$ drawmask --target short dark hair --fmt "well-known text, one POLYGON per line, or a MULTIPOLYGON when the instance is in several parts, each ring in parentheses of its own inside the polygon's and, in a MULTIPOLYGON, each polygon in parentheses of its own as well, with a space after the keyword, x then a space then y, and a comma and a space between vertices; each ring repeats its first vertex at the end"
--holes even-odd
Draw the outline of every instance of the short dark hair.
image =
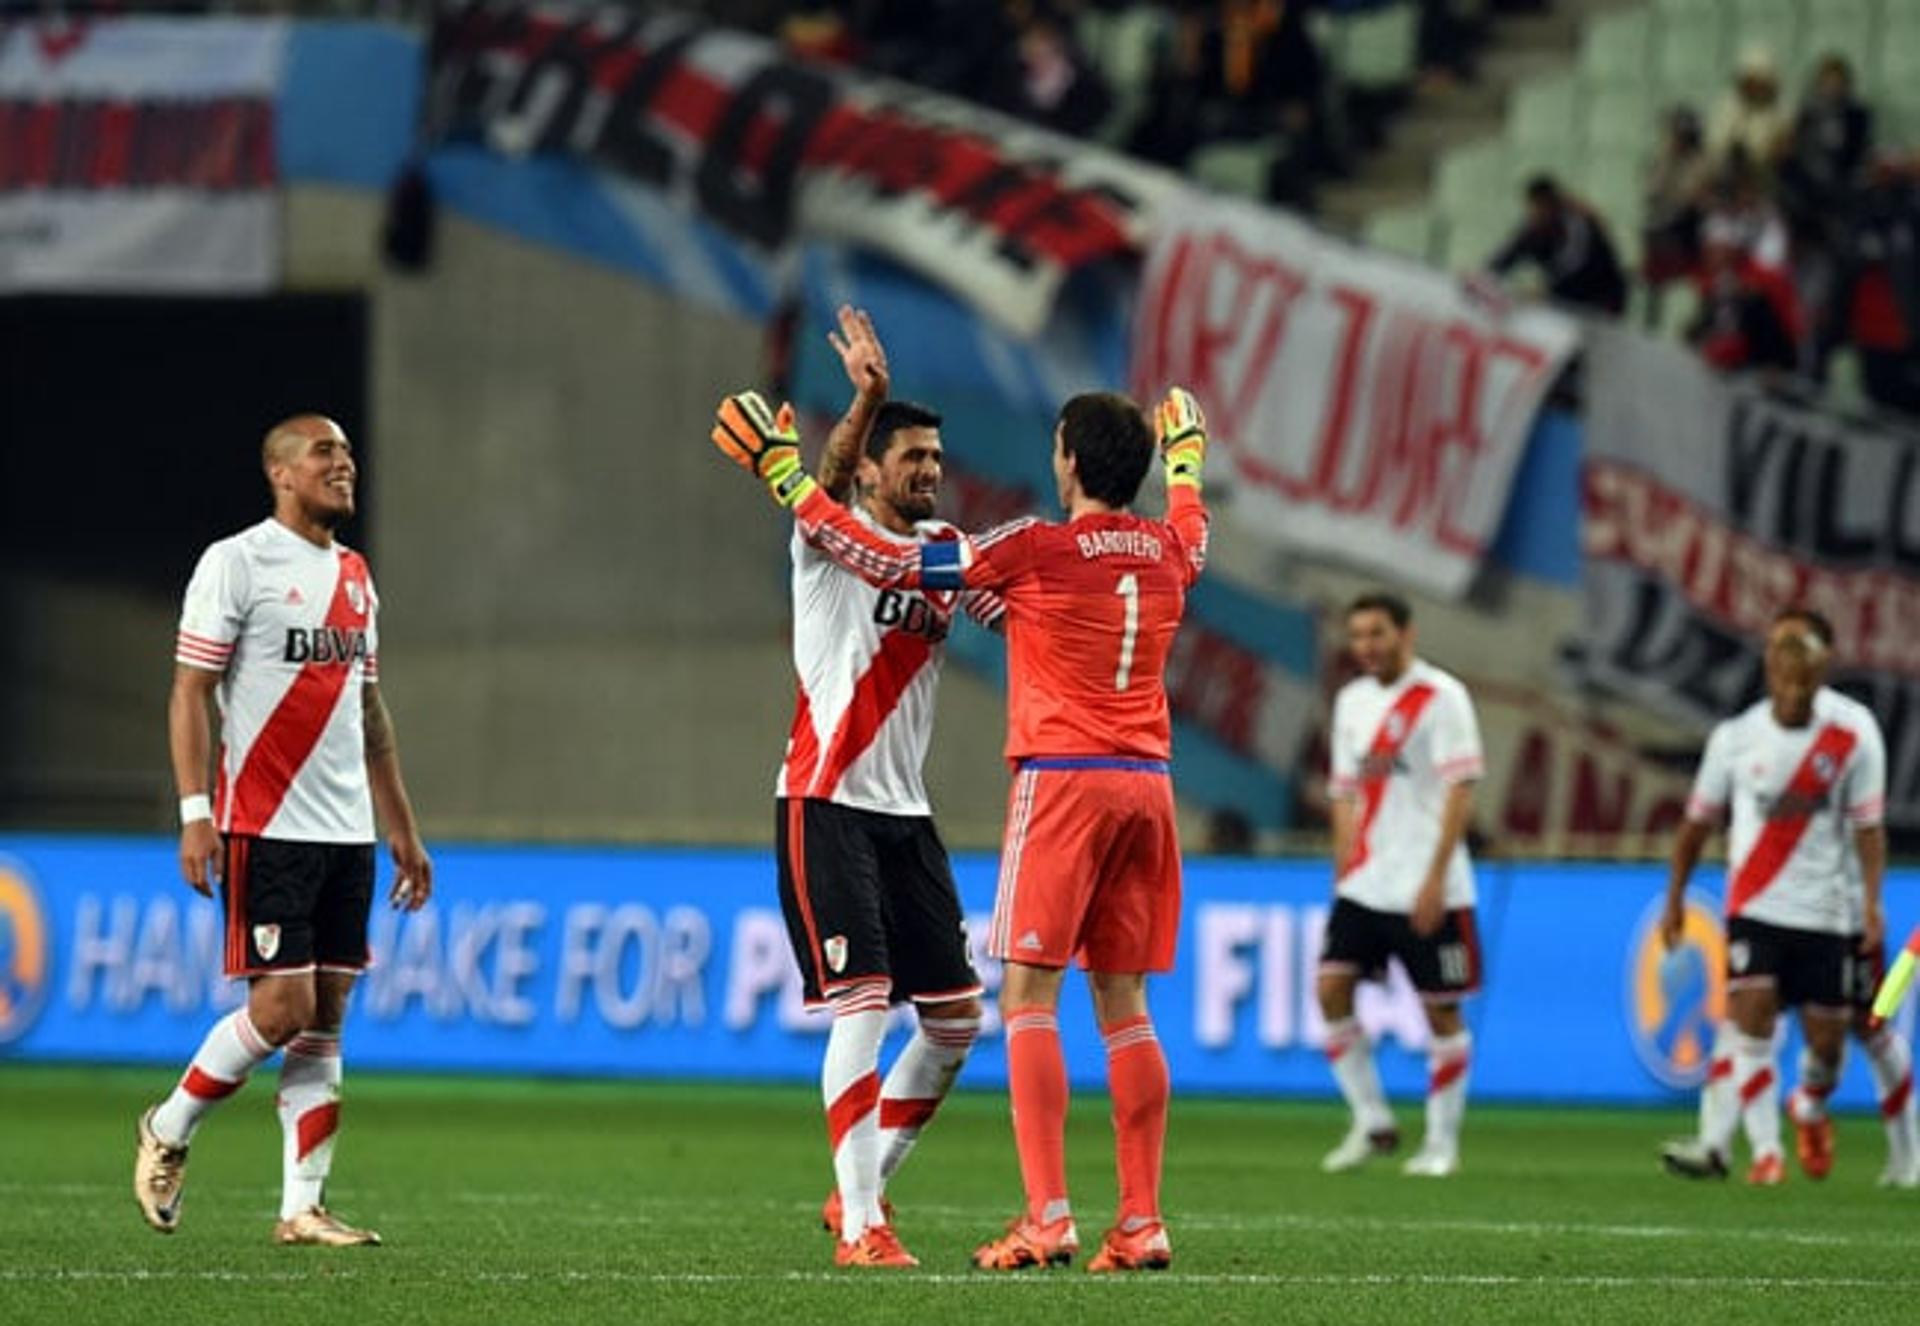
POLYGON ((1362 612, 1375 611, 1383 613, 1392 621, 1396 629, 1404 630, 1413 621, 1412 609, 1405 599, 1390 592, 1377 590, 1363 593, 1352 600, 1345 611, 1347 619, 1362 612))
POLYGON ((1529 202, 1550 206, 1558 205, 1562 197, 1562 192, 1558 182, 1552 175, 1542 173, 1532 177, 1526 184, 1525 195, 1529 202))
POLYGON ((895 433, 906 428, 939 428, 943 422, 942 416, 930 408, 910 401, 888 400, 877 411, 865 447, 865 454, 876 462, 883 460, 895 433))
POLYGON ((1789 607, 1776 615, 1772 624, 1776 627, 1787 622, 1797 622, 1806 626, 1820 643, 1829 650, 1833 648, 1835 641, 1834 629, 1829 619, 1819 612, 1801 607, 1789 607))
POLYGON ((1151 463, 1155 448, 1152 432, 1140 407, 1129 397, 1119 393, 1095 392, 1076 395, 1063 404, 1058 421, 1062 449, 1075 459, 1080 488, 1090 497, 1116 509, 1132 504, 1151 463))

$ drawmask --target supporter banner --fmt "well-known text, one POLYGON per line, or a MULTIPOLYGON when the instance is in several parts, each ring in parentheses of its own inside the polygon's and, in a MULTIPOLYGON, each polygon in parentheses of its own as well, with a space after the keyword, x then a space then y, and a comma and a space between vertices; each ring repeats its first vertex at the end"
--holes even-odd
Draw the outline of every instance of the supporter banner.
POLYGON ((1677 348, 1621 332, 1598 333, 1592 349, 1583 491, 1588 633, 1586 666, 1595 680, 1701 724, 1728 715, 1762 692, 1762 637, 1775 612, 1794 604, 1820 610, 1837 629, 1833 681, 1872 706, 1886 731, 1889 761, 1888 818, 1899 828, 1920 827, 1920 433, 1821 412, 1769 397, 1754 385, 1720 377, 1677 348))
POLYGON ((270 288, 277 279, 279 260, 275 105, 288 29, 283 22, 243 20, 115 19, 26 23, 0 28, 0 291, 40 290, 193 293, 250 292, 270 288))
POLYGON ((441 9, 429 51, 428 124, 436 138, 477 135, 497 153, 548 152, 575 156, 670 195, 769 250, 800 234, 836 238, 876 248, 957 292, 1023 335, 1038 331, 1066 272, 1139 250, 1151 201, 1176 187, 1171 177, 1094 147, 1041 132, 957 101, 783 57, 776 45, 755 36, 704 27, 688 16, 475 0, 441 9))
POLYGON ((1202 399, 1238 486, 1233 517, 1279 544, 1373 568, 1448 598, 1463 594, 1500 526, 1518 461, 1547 388, 1577 346, 1578 324, 1546 308, 1523 308, 1498 317, 1471 301, 1442 273, 1342 243, 1280 213, 1228 200, 1194 198, 1163 216, 1155 235, 1136 315, 1132 377, 1136 394, 1151 398, 1172 382, 1186 385, 1202 399))
MULTIPOLYGON (((372 929, 376 963, 354 998, 345 1037, 357 1068, 814 1080, 829 1019, 803 1012, 767 854, 468 847, 439 850, 437 902, 414 916, 378 909, 372 929)), ((1681 956, 1667 961, 1654 931, 1659 868, 1514 866, 1481 869, 1481 923, 1488 991, 1469 1008, 1476 1035, 1473 1093, 1480 1099, 1673 1102, 1704 1073, 1709 1029, 1722 1007, 1723 942, 1712 897, 1692 899, 1681 956)), ((222 936, 217 910, 178 882, 172 840, 0 837, 0 1058, 154 1062, 157 1088, 192 1053, 212 1015, 238 1001, 240 988, 216 977, 222 936)), ((1151 983, 1157 1025, 1178 1091, 1332 1095, 1313 992, 1315 963, 1329 902, 1325 862, 1232 862, 1190 859, 1177 970, 1151 983)), ((1414 994, 1397 972, 1387 987, 1363 987, 1360 1014, 1378 1044, 1388 1088, 1413 1107, 1425 1087, 1424 1020, 1414 994)), ((1080 979, 1072 979, 1062 1017, 1074 1082, 1103 1087, 1105 1062, 1080 979)), ((955 863, 976 946, 987 925, 994 861, 972 855, 955 863)), ((977 1087, 1005 1083, 1004 1042, 990 1002, 985 1036, 962 1081, 977 1087)), ((1898 872, 1890 884, 1888 914, 1897 930, 1920 908, 1920 877, 1898 872)), ((1864 1067, 1852 1066, 1839 1098, 1851 1108, 1871 1103, 1864 1067)), ((998 987, 999 971, 981 960, 988 987, 998 987)))

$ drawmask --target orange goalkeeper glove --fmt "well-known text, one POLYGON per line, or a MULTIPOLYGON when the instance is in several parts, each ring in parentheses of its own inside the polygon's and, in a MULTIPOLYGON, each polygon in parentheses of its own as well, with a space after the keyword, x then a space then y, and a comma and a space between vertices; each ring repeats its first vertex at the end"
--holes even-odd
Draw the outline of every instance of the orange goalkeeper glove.
POLYGON ((729 396, 720 404, 711 436, 714 445, 734 462, 763 480, 774 498, 781 506, 792 508, 818 486, 802 465, 792 404, 783 404, 776 414, 758 392, 748 391, 729 396))
POLYGON ((1169 486, 1183 485, 1198 489, 1200 485, 1207 444, 1205 415, 1195 398, 1183 388, 1173 387, 1155 410, 1155 430, 1169 486))

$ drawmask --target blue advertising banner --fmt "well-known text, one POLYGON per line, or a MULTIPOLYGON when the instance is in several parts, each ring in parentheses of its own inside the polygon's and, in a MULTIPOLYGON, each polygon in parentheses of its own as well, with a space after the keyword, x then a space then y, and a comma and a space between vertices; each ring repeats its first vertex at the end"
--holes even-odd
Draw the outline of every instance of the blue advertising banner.
MULTIPOLYGON (((826 1018, 804 1012, 774 893, 772 862, 761 853, 457 846, 438 852, 439 899, 416 916, 378 909, 372 926, 376 963, 356 995, 346 1035, 358 1067, 546 1074, 809 1080, 816 1076, 826 1018)), ((1481 922, 1489 980, 1470 1012, 1477 1038, 1472 1091, 1478 1099, 1658 1104, 1679 1101, 1704 1071, 1704 1047, 1721 994, 1721 936, 1712 898, 1695 898, 1680 959, 1664 960, 1652 927, 1662 872, 1654 867, 1515 865, 1482 870, 1481 922)), ((222 937, 218 910, 178 882, 170 840, 0 836, 0 1059, 185 1062, 213 1014, 238 1002, 241 988, 217 976, 222 937)), ((1326 869, 1320 861, 1189 861, 1178 968, 1152 985, 1155 1020, 1179 1091, 1322 1096, 1332 1092, 1313 995, 1314 965, 1327 909, 1326 869)), ((1412 1098, 1424 1090, 1423 1025, 1418 1003, 1399 974, 1385 987, 1364 987, 1360 1014, 1378 1043, 1388 1090, 1412 1098)), ((1104 1060, 1081 983, 1073 981, 1062 1019, 1074 1082, 1103 1086, 1104 1060)), ((984 935, 995 870, 991 858, 970 855, 955 863, 975 940, 984 935)), ((965 1080, 976 1087, 1005 1082, 1004 1045, 993 1012, 965 1080)), ((1898 928, 1920 911, 1920 877, 1907 873, 1891 882, 1889 913, 1898 928)), ((1864 1068, 1851 1066, 1839 1100, 1854 1109, 1871 1104, 1864 1068)), ((982 975, 997 988, 999 970, 983 960, 982 975)))

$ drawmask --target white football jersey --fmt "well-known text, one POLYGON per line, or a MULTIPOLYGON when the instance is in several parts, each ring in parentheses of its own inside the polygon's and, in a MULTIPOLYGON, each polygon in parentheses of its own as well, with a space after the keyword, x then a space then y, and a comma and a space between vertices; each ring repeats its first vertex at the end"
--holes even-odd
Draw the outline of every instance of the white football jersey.
POLYGON ((186 592, 176 645, 177 663, 223 673, 217 692, 223 722, 214 821, 222 832, 308 842, 369 843, 377 837, 366 769, 362 711, 362 686, 377 679, 375 619, 379 603, 363 557, 339 544, 321 549, 271 518, 209 547, 201 557, 186 592))
POLYGON ((1838 692, 1824 687, 1815 694, 1812 720, 1803 728, 1782 728, 1765 698, 1715 727, 1707 744, 1689 802, 1688 817, 1715 826, 1731 810, 1726 914, 1795 929, 1844 934, 1856 929, 1862 879, 1853 830, 1883 822, 1886 768, 1883 737, 1870 709, 1838 692))
MULTIPOLYGON (((1371 910, 1410 913, 1438 845, 1446 793, 1454 784, 1478 779, 1483 771, 1482 744, 1470 696, 1459 679, 1417 658, 1390 687, 1367 675, 1351 680, 1336 696, 1332 715, 1331 794, 1355 802, 1355 840, 1346 871, 1337 882, 1337 894, 1371 910)), ((1446 905, 1449 910, 1474 905, 1474 882, 1467 850, 1462 843, 1452 853, 1446 880, 1446 905)))
MULTIPOLYGON (((796 713, 776 787, 777 796, 818 799, 885 814, 923 816, 932 814, 923 781, 923 762, 932 731, 939 669, 956 605, 987 626, 1005 612, 1005 604, 992 594, 875 589, 807 542, 797 525, 792 543, 793 654, 798 680, 796 713)), ((878 533, 903 544, 958 537, 952 527, 936 520, 917 524, 918 540, 887 531, 857 505, 851 509, 878 533)))

